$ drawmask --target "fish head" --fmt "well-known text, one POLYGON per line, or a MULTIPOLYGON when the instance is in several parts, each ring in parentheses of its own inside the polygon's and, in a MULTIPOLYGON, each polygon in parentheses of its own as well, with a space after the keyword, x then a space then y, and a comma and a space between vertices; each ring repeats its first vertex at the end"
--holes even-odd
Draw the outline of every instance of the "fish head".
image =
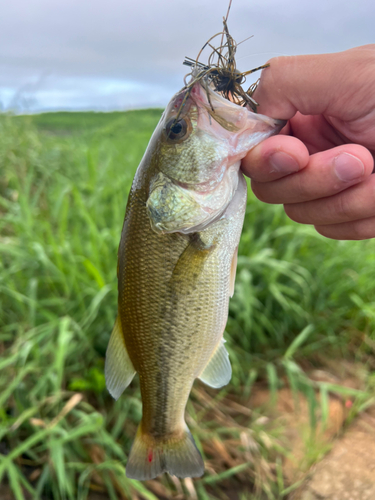
POLYGON ((279 132, 286 122, 254 113, 225 99, 201 82, 196 82, 191 89, 185 88, 174 96, 166 108, 159 125, 159 134, 153 158, 156 173, 150 184, 147 208, 152 228, 158 232, 179 232, 188 233, 201 230, 220 216, 229 204, 237 187, 240 162, 249 150, 266 138, 279 132))

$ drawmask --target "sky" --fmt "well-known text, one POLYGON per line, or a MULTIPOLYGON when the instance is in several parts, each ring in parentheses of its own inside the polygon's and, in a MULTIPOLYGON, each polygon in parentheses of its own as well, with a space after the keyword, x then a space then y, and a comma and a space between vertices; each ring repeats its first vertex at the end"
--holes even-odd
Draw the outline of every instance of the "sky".
MULTIPOLYGON (((119 110, 149 107, 164 107, 170 99, 183 85, 183 79, 188 70, 182 63, 185 56, 196 57, 203 44, 213 35, 222 30, 222 20, 227 10, 229 0, 13 0, 2 2, 0 24, 0 109, 28 112, 55 110, 119 110)), ((259 66, 274 56, 334 52, 374 42, 375 4, 374 0, 267 0, 233 0, 228 25, 232 36, 238 42, 253 36, 237 48, 237 67, 243 71, 259 66)))

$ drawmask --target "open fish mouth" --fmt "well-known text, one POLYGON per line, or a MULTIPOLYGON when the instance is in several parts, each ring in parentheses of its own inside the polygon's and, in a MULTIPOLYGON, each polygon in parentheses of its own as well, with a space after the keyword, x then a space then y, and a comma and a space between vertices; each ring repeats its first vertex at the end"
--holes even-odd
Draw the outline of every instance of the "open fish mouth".
MULTIPOLYGON (((191 91, 194 97, 196 102, 205 108, 207 112, 221 127, 230 132, 237 132, 246 127, 249 123, 249 116, 253 118, 254 113, 249 113, 248 107, 241 107, 236 103, 227 99, 221 94, 213 90, 212 88, 201 83, 200 85, 195 84, 191 91)), ((257 130, 259 132, 263 132, 272 126, 275 135, 286 125, 287 121, 279 119, 274 119, 264 115, 257 115, 262 117, 261 120, 264 124, 263 130, 259 129, 259 120, 257 130)))

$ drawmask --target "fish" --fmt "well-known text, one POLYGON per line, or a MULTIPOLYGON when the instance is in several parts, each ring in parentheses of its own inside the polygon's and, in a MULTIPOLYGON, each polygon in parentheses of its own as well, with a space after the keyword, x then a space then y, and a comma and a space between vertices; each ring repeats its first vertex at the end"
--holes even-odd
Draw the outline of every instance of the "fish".
POLYGON ((247 202, 247 184, 240 170, 241 160, 251 148, 270 136, 279 132, 285 122, 257 114, 226 99, 202 78, 174 95, 161 117, 135 175, 128 199, 118 254, 118 314, 106 352, 105 375, 108 391, 117 400, 138 372, 139 376, 143 413, 127 463, 126 474, 129 479, 148 480, 166 472, 181 478, 201 476, 204 472, 204 461, 184 420, 185 407, 195 378, 214 388, 224 387, 231 379, 231 367, 223 336, 228 316, 228 302, 234 291, 238 247, 247 202))

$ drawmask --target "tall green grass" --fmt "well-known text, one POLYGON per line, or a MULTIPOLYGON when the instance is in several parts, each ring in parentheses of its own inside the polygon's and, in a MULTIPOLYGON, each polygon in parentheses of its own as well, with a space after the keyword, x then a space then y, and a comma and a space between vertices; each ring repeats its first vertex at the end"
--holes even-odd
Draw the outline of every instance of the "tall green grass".
MULTIPOLYGON (((144 484, 126 478, 124 471, 127 455, 142 413, 137 380, 116 404, 106 392, 103 371, 105 351, 116 313, 116 271, 117 249, 131 180, 161 113, 159 109, 120 113, 58 113, 27 117, 0 116, 0 481, 8 482, 15 498, 85 499, 93 489, 106 494, 108 498, 171 498, 175 493, 203 499, 227 498, 231 489, 242 492, 244 498, 285 498, 293 486, 284 484, 276 456, 285 452, 275 429, 245 405, 257 377, 267 380, 274 395, 286 375, 294 390, 303 390, 311 402, 311 419, 313 423, 316 385, 304 373, 306 366, 319 366, 324 356, 354 357, 368 363, 375 344, 375 261, 374 242, 334 242, 317 235, 312 228, 297 225, 288 220, 281 207, 261 204, 250 194, 240 247, 235 294, 231 302, 226 336, 233 368, 232 383, 222 391, 207 391, 198 384, 188 405, 188 421, 209 468, 202 480, 176 482, 166 477, 144 484), (223 442, 234 463, 221 459, 220 447, 223 442), (229 410, 232 399, 243 405, 241 411, 229 410)), ((324 402, 329 391, 341 391, 326 384, 319 386, 324 402)))

